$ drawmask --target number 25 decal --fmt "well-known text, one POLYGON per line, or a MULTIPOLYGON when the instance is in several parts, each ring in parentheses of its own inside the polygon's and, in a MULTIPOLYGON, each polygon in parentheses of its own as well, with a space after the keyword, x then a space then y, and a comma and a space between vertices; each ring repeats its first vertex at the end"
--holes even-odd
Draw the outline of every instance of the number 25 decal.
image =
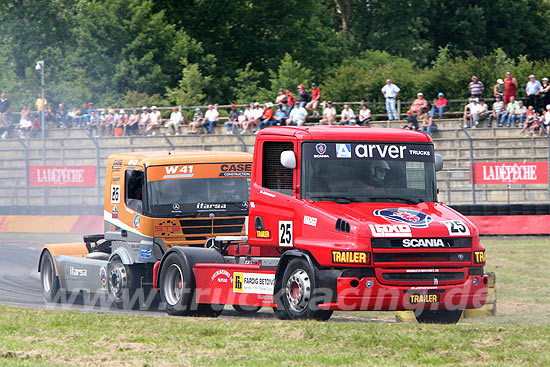
POLYGON ((453 220, 451 221, 444 221, 441 223, 445 224, 448 230, 450 236, 459 236, 470 235, 470 232, 468 227, 460 220, 453 220))
POLYGON ((292 231, 293 222, 291 221, 279 221, 279 246, 284 247, 292 247, 293 245, 293 229, 292 231))

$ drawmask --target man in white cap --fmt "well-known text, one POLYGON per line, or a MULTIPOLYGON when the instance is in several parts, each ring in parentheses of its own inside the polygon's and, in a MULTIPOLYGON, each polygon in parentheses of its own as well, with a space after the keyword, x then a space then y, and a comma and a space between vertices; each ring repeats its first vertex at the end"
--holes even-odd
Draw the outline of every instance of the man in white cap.
POLYGON ((525 92, 526 90, 526 94, 529 98, 529 105, 534 107, 534 111, 538 112, 538 96, 542 87, 541 83, 539 81, 535 80, 535 76, 530 74, 529 79, 529 80, 526 85, 525 92))
POLYGON ((139 133, 141 135, 143 135, 145 131, 145 129, 150 120, 150 116, 147 110, 147 108, 148 107, 144 106, 142 108, 142 113, 141 113, 138 125, 139 133))
POLYGON ((504 83, 503 79, 499 79, 501 78, 497 79, 497 84, 494 86, 493 91, 493 97, 495 98, 498 96, 500 96, 502 100, 504 97, 504 83))
MULTIPOLYGON (((157 106, 152 106, 151 108, 152 112, 150 114, 150 120, 145 132, 149 132, 160 125, 161 121, 161 112, 157 110, 157 106)), ((153 131, 151 135, 155 135, 155 131, 154 133, 153 131)))

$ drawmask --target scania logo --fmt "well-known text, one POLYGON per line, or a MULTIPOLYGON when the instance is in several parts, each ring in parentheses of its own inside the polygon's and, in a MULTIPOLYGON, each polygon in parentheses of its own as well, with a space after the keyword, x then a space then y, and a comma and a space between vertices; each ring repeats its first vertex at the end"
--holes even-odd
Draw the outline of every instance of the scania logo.
POLYGON ((411 247, 415 248, 416 247, 445 247, 445 243, 444 242, 441 238, 433 239, 421 239, 414 238, 410 239, 403 239, 402 242, 402 246, 406 248, 411 247))
POLYGON ((326 144, 322 143, 320 143, 315 146, 317 153, 322 155, 326 153, 327 149, 327 148, 326 144))
POLYGON ((386 209, 376 210, 373 213, 374 215, 382 217, 389 221, 401 223, 405 223, 409 225, 414 228, 427 228, 433 220, 431 216, 422 212, 415 210, 403 208, 390 208, 386 209))

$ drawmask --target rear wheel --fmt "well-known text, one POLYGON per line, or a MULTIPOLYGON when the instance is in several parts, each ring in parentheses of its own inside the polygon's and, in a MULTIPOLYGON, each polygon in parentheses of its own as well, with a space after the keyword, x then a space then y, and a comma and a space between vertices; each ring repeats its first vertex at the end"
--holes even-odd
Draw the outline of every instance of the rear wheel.
POLYGON ((62 293, 60 290, 60 286, 59 279, 55 271, 55 266, 51 255, 49 251, 46 251, 42 257, 40 269, 41 269, 41 278, 43 293, 44 297, 47 302, 60 302, 62 297, 62 293))
POLYGON ((459 320, 462 314, 463 310, 424 310, 419 314, 415 313, 416 320, 420 323, 445 324, 456 324, 459 320))
POLYGON ((160 277, 160 292, 162 301, 166 304, 166 310, 168 314, 176 316, 185 316, 191 314, 190 310, 191 306, 193 286, 193 280, 192 275, 185 262, 180 255, 173 252, 165 261, 162 267, 160 277))
POLYGON ((302 258, 296 258, 290 261, 284 273, 282 281, 282 286, 281 299, 284 312, 276 312, 277 317, 280 313, 282 318, 299 319, 314 319, 322 321, 328 320, 334 311, 318 309, 317 302, 314 272, 307 261, 302 258))
POLYGON ((133 308, 130 302, 134 302, 133 297, 137 287, 137 277, 134 270, 130 266, 124 265, 119 256, 115 256, 109 261, 108 268, 108 281, 109 293, 115 306, 119 308, 133 308))
POLYGON ((232 307, 239 313, 247 315, 253 314, 258 312, 262 307, 263 306, 257 306, 237 305, 233 305, 232 307))

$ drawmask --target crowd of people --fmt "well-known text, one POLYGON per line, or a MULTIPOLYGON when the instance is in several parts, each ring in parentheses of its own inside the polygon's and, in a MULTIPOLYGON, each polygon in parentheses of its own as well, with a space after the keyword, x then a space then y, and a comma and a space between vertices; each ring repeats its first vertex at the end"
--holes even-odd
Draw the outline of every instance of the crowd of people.
MULTIPOLYGON (((0 137, 4 139, 10 137, 11 130, 18 129, 22 137, 33 137, 41 128, 42 115, 47 128, 77 127, 87 129, 92 136, 155 135, 160 128, 164 128, 166 133, 173 135, 183 134, 185 126, 188 134, 212 133, 220 120, 220 114, 215 105, 210 105, 203 111, 198 106, 191 118, 185 117, 178 107, 173 107, 169 119, 163 119, 162 114, 156 106, 133 109, 128 113, 123 109, 97 109, 91 101, 69 113, 62 103, 54 110, 40 93, 35 103, 36 110, 32 111, 24 104, 17 124, 9 116, 10 102, 4 92, 0 99, 0 137)), ((279 89, 275 100, 261 105, 257 102, 244 106, 231 105, 224 123, 228 134, 238 134, 254 133, 269 126, 303 126, 310 114, 318 119, 319 124, 334 125, 367 126, 372 120, 371 111, 364 102, 357 113, 347 104, 338 112, 331 101, 321 102, 321 89, 313 82, 309 92, 303 84, 297 86, 296 96, 289 90, 279 89)), ((470 97, 463 113, 464 127, 475 128, 486 121, 489 128, 495 123, 500 127, 518 126, 527 135, 542 134, 544 129, 550 134, 550 86, 548 78, 543 78, 541 83, 531 74, 525 88, 526 104, 517 96, 518 81, 507 71, 505 79, 498 79, 492 90, 494 101, 490 109, 483 98, 485 87, 474 74, 468 86, 470 97)), ((438 130, 434 118, 443 118, 450 105, 443 92, 439 92, 436 100, 431 103, 420 92, 407 111, 407 119, 402 128, 422 131, 429 135, 438 130)), ((396 101, 401 89, 388 78, 381 90, 389 120, 399 120, 396 101)))

